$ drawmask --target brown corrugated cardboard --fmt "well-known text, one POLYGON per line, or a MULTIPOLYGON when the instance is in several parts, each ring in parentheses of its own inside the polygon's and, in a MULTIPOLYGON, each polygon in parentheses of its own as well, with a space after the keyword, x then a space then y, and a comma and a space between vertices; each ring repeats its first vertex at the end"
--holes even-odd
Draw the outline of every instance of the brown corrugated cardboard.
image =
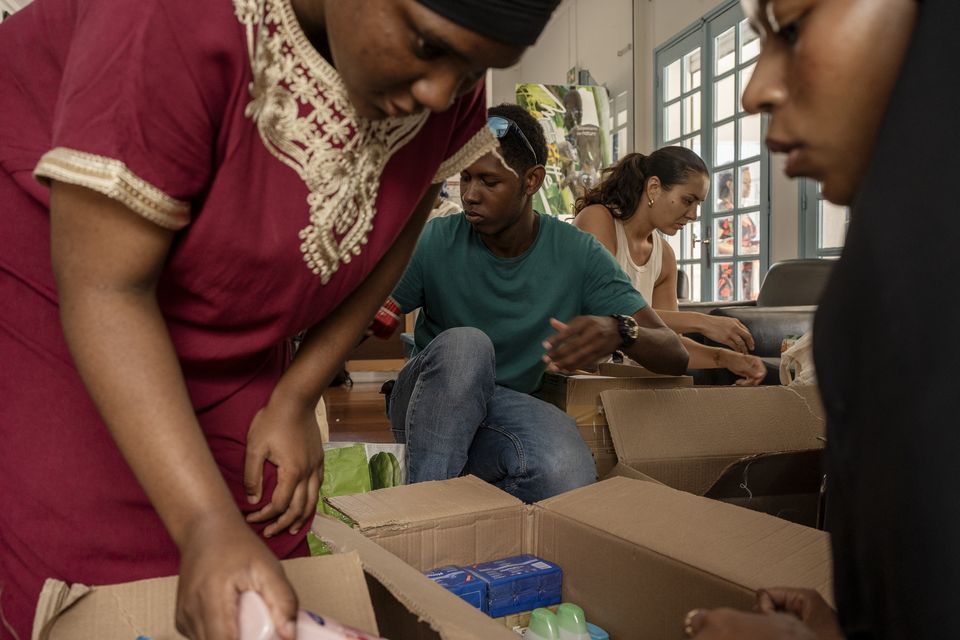
MULTIPOLYGON (((499 624, 424 576, 421 572, 358 532, 331 518, 318 516, 314 521, 312 531, 338 553, 357 552, 362 559, 381 634, 393 640, 422 640, 440 638, 447 640, 516 640, 516 636, 499 624)), ((444 487, 432 501, 435 505, 448 501, 453 495, 444 487)), ((424 504, 415 500, 411 504, 424 504)), ((397 502, 404 502, 401 495, 397 502)))
POLYGON ((575 419, 579 432, 592 451, 597 467, 599 477, 604 477, 616 463, 616 455, 600 399, 600 393, 605 390, 620 389, 628 390, 686 387, 692 386, 694 380, 688 376, 668 376, 655 374, 641 367, 608 363, 602 363, 597 374, 568 375, 549 373, 545 374, 542 387, 538 394, 540 398, 556 406, 575 419))
MULTIPOLYGON (((41 596, 33 636, 34 640, 73 640, 79 638, 95 638, 99 640, 132 640, 142 635, 157 640, 170 640, 182 638, 176 631, 174 620, 177 584, 177 577, 167 577, 92 588, 48 580, 41 596), (69 594, 82 594, 74 598, 69 594)), ((378 633, 377 623, 368 593, 359 556, 355 553, 284 561, 284 570, 297 591, 301 607, 327 615, 343 623, 374 634, 378 633)))
POLYGON ((525 508, 522 501, 471 475, 443 482, 421 483, 350 496, 330 497, 325 500, 355 520, 361 532, 421 571, 449 564, 458 564, 452 559, 462 557, 465 547, 488 552, 485 557, 470 561, 478 562, 516 555, 521 552, 525 533, 525 508), (417 532, 426 527, 430 535, 407 535, 417 532))
MULTIPOLYGON (((489 640, 517 638, 509 630, 426 578, 418 571, 366 538, 362 534, 331 518, 318 516, 313 523, 313 531, 328 543, 335 555, 284 561, 284 570, 298 593, 301 607, 329 616, 351 626, 395 640, 489 640)), ((130 640, 143 634, 155 640, 173 640, 182 638, 175 630, 173 617, 177 585, 176 576, 94 588, 48 580, 39 605, 33 640, 71 640, 77 638, 96 638, 100 640, 130 640)), ((435 504, 445 503, 451 494, 442 491, 430 500, 435 504)))
POLYGON ((396 488, 387 513, 378 513, 387 501, 371 500, 371 494, 329 499, 337 508, 354 517, 353 508, 371 524, 360 528, 363 533, 421 572, 445 564, 471 564, 525 552, 536 554, 564 569, 563 600, 575 602, 585 608, 589 619, 607 630, 614 639, 676 640, 681 634, 682 617, 690 608, 722 606, 750 608, 757 588, 784 584, 817 589, 830 601, 829 537, 824 533, 772 517, 675 490, 656 483, 616 478, 585 487, 531 506, 491 500, 489 485, 470 477, 396 488), (492 519, 511 524, 498 530, 489 526, 492 519), (475 513, 465 513, 464 505, 483 504, 475 513), (417 496, 406 503, 403 494, 416 488, 417 496), (427 512, 416 511, 415 504, 431 504, 427 512), (438 508, 441 501, 449 501, 455 506, 438 508))
POLYGON ((709 495, 749 507, 788 516, 805 524, 815 524, 819 470, 819 452, 824 446, 823 436, 825 425, 821 406, 815 394, 799 392, 791 387, 772 387, 750 388, 700 388, 636 391, 605 391, 601 395, 620 467, 617 475, 631 475, 627 468, 655 478, 672 487, 700 495, 707 494, 723 474, 739 475, 740 480, 727 479, 709 495), (751 482, 750 471, 758 455, 791 452, 760 463, 768 469, 780 465, 781 475, 791 474, 791 487, 786 487, 776 473, 758 473, 751 482), (795 501, 787 500, 788 494, 803 494, 799 513, 795 501), (723 491, 732 482, 738 490, 723 491), (775 488, 763 479, 775 480, 775 488), (782 500, 771 500, 771 496, 782 496, 782 500))

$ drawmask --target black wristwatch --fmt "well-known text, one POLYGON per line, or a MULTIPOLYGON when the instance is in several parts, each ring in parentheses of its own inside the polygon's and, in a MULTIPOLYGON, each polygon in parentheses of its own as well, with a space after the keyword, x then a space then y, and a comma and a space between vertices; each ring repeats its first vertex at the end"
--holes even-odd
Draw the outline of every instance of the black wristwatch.
POLYGON ((615 314, 611 314, 611 317, 617 321, 617 327, 621 340, 620 349, 626 348, 632 345, 636 340, 639 334, 639 326, 637 322, 632 316, 615 314))

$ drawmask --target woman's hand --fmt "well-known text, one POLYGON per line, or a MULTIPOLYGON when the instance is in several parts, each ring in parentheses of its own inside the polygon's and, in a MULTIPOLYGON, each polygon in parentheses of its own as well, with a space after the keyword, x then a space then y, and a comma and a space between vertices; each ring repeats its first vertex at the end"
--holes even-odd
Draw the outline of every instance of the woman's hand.
POLYGON ((259 523, 278 518, 263 531, 265 537, 271 537, 289 528, 290 534, 297 534, 314 516, 323 474, 323 451, 321 437, 314 413, 315 408, 272 400, 256 414, 249 429, 245 462, 244 485, 250 505, 262 500, 262 479, 264 462, 269 462, 277 466, 277 483, 269 504, 246 517, 249 523, 259 523))
POLYGON ((684 623, 687 636, 699 640, 843 640, 844 636, 840 628, 834 611, 816 590, 791 588, 760 589, 757 593, 756 613, 748 613, 727 609, 690 611, 684 623))
POLYGON ((819 640, 843 640, 843 634, 839 626, 836 613, 817 591, 810 589, 788 588, 774 588, 758 590, 756 608, 761 613, 784 612, 789 613, 797 617, 806 625, 813 630, 819 640))
POLYGON ((291 640, 295 639, 295 618, 298 606, 297 597, 288 581, 278 560, 235 511, 230 516, 202 518, 181 546, 181 561, 177 600, 176 623, 178 631, 194 640, 235 640, 239 637, 238 622, 238 603, 241 592, 255 590, 265 602, 281 638, 291 640))
POLYGON ((702 325, 700 331, 704 336, 717 343, 723 344, 740 353, 746 354, 754 350, 755 343, 752 335, 745 325, 737 319, 719 316, 703 315, 701 321, 702 325))
POLYGON ((767 375, 767 368, 763 361, 755 356, 738 353, 724 349, 720 349, 716 359, 719 367, 727 369, 741 378, 735 383, 739 386, 755 386, 760 384, 767 375))
POLYGON ((687 637, 697 640, 821 640, 813 631, 793 615, 781 613, 760 614, 743 612, 730 609, 717 609, 715 610, 693 610, 687 616, 684 627, 687 637))

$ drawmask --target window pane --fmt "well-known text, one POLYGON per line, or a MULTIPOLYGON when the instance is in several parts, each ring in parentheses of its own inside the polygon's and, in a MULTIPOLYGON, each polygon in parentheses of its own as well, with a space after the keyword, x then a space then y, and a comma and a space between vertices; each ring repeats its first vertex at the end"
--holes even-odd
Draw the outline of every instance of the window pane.
POLYGON ((662 237, 664 238, 674 251, 675 256, 679 258, 677 259, 682 259, 683 242, 679 233, 673 236, 665 235, 665 233, 662 237))
POLYGON ((760 251, 759 212, 752 212, 739 215, 739 253, 742 255, 758 255, 760 251))
POLYGON ((740 22, 740 39, 741 43, 740 52, 740 63, 750 60, 758 55, 760 51, 760 42, 757 34, 746 19, 740 22))
POLYGON ((714 187, 712 192, 715 194, 715 212, 726 212, 731 211, 735 208, 734 197, 734 173, 731 169, 726 171, 718 172, 714 174, 714 187))
POLYGON ((714 299, 724 301, 733 300, 735 296, 734 275, 734 265, 730 262, 724 263, 716 263, 714 269, 714 299))
POLYGON ((760 202, 760 165, 758 161, 739 168, 739 180, 738 184, 739 202, 739 207, 743 208, 759 206, 760 202))
POLYGON ((681 93, 681 60, 676 60, 665 69, 664 76, 664 100, 668 102, 679 97, 681 93))
POLYGON ((719 75, 734 68, 735 64, 736 31, 734 26, 715 38, 715 43, 716 75, 719 75))
POLYGON ((734 255, 734 229, 733 224, 734 220, 732 216, 722 216, 714 219, 714 231, 713 235, 714 251, 714 255, 726 257, 734 255))
POLYGON ((626 128, 622 128, 618 130, 617 129, 614 141, 615 148, 614 159, 616 161, 622 158, 628 151, 628 140, 626 128))
POLYGON ((742 69, 739 71, 740 85, 740 95, 737 104, 738 111, 744 111, 742 101, 742 97, 751 79, 755 69, 756 65, 755 63, 747 67, 742 69))
POLYGON ((626 109, 618 111, 617 115, 616 126, 622 126, 627 124, 628 116, 628 112, 626 109))
POLYGON ((733 121, 715 129, 714 152, 714 166, 720 166, 734 162, 734 151, 735 144, 734 140, 735 134, 735 127, 733 121))
POLYGON ((849 212, 847 208, 835 205, 825 200, 820 200, 819 237, 819 248, 824 249, 843 247, 849 219, 849 212))
POLYGON ((714 117, 715 121, 719 121, 734 115, 736 107, 737 98, 735 88, 735 76, 731 75, 715 83, 715 106, 714 117))
POLYGON ((741 117, 740 121, 739 158, 742 160, 760 155, 762 149, 761 128, 761 115, 757 114, 749 116, 741 117))
POLYGON ((740 285, 740 299, 745 300, 756 300, 759 292, 759 282, 760 264, 758 260, 739 263, 740 285))
POLYGON ((696 131, 701 128, 701 93, 698 91, 683 99, 683 133, 688 134, 696 131))
POLYGON ((678 101, 665 108, 664 119, 664 133, 665 141, 671 141, 681 137, 681 103, 678 101))
POLYGON ((683 253, 677 255, 681 255, 683 259, 699 259, 701 256, 701 223, 699 220, 685 226, 679 235, 683 238, 683 253))
POLYGON ((701 301, 701 269, 700 265, 694 264, 685 264, 680 267, 688 275, 689 291, 689 301, 701 301))
POLYGON ((699 87, 701 82, 701 51, 699 47, 683 57, 683 91, 686 92, 699 87))
POLYGON ((701 152, 701 139, 700 134, 692 137, 686 138, 681 145, 691 150, 698 155, 702 155, 701 152))

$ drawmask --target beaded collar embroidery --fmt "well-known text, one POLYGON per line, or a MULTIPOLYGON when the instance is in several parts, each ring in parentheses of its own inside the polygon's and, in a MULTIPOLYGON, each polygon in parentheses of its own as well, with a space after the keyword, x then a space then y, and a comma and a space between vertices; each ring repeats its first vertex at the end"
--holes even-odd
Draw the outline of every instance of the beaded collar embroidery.
POLYGON ((256 122, 261 138, 271 154, 296 172, 308 188, 309 224, 299 232, 303 257, 308 267, 326 284, 341 266, 361 253, 372 227, 382 171, 393 154, 416 135, 428 117, 427 111, 410 116, 373 121, 360 118, 348 100, 346 90, 337 72, 311 45, 299 24, 289 0, 234 0, 235 15, 245 27, 253 77, 250 87, 251 99, 244 114, 256 122))

